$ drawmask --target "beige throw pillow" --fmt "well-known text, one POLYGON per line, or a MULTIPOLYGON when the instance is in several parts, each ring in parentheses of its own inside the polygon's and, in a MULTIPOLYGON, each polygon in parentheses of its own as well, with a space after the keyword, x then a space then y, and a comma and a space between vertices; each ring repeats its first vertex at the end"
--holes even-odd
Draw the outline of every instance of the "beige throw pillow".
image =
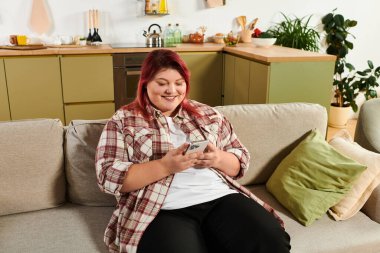
POLYGON ((339 202, 329 210, 330 215, 336 220, 346 220, 353 216, 361 209, 368 199, 373 191, 380 183, 380 154, 366 150, 353 141, 347 130, 340 130, 328 143, 343 154, 360 163, 367 166, 367 170, 365 170, 354 184, 350 192, 339 202))

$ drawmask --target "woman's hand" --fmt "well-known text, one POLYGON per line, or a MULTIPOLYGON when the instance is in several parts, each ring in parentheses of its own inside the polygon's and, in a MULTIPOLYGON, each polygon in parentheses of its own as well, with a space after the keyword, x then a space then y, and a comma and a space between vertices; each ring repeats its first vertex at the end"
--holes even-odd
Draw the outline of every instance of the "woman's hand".
POLYGON ((235 176, 239 173, 240 167, 240 163, 238 159, 234 154, 220 150, 213 143, 209 143, 207 147, 207 151, 198 155, 195 163, 195 167, 199 168, 210 167, 217 169, 225 173, 230 176, 235 176))
POLYGON ((195 165, 197 161, 197 157, 202 154, 200 153, 184 154, 185 151, 189 145, 189 143, 186 143, 175 149, 170 150, 160 161, 164 167, 168 169, 169 174, 173 174, 184 170, 195 165))
POLYGON ((206 150, 206 152, 199 154, 198 158, 195 163, 196 167, 200 168, 209 167, 218 168, 221 161, 222 151, 217 148, 214 144, 210 143, 208 143, 206 150))
POLYGON ((200 153, 196 153, 190 154, 185 155, 184 153, 187 147, 190 144, 186 143, 176 149, 170 150, 165 156, 160 159, 138 164, 131 165, 124 179, 122 189, 121 187, 120 192, 130 192, 139 189, 170 175, 184 170, 190 167, 194 166, 200 153))

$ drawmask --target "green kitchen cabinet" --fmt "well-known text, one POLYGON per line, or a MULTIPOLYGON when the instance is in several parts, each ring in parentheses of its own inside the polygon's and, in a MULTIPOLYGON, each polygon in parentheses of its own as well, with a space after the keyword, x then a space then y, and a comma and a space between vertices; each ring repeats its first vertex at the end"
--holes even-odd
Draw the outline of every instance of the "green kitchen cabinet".
POLYGON ((107 102, 101 103, 89 103, 69 104, 65 105, 65 113, 66 123, 69 124, 72 120, 77 119, 89 120, 92 119, 105 119, 109 118, 113 115, 115 107, 113 102, 107 102))
POLYGON ((112 55, 74 55, 67 56, 65 55, 61 57, 62 86, 64 103, 92 102, 107 101, 114 101, 113 80, 113 74, 112 55))
POLYGON ((211 106, 215 106, 222 105, 222 91, 223 69, 223 56, 221 52, 180 52, 179 54, 186 63, 188 67, 191 72, 191 77, 190 81, 191 85, 189 97, 199 102, 207 104, 211 106))
POLYGON ((224 104, 271 103, 304 102, 317 103, 329 108, 331 96, 331 87, 334 65, 334 61, 273 62, 265 64, 233 55, 225 54, 224 63, 224 104))
POLYGON ((99 55, 65 55, 61 56, 61 67, 62 81, 63 99, 65 107, 66 124, 69 124, 70 121, 74 119, 99 119, 111 116, 115 112, 114 101, 113 70, 112 56, 108 54, 105 55, 101 54, 99 55))
POLYGON ((6 83, 4 67, 4 62, 2 58, 0 60, 0 121, 7 121, 11 119, 10 116, 8 94, 6 83))
POLYGON ((61 81, 59 56, 24 56, 22 57, 14 57, 4 58, 4 61, 10 108, 11 120, 37 118, 57 118, 64 122, 64 113, 62 97, 61 81))

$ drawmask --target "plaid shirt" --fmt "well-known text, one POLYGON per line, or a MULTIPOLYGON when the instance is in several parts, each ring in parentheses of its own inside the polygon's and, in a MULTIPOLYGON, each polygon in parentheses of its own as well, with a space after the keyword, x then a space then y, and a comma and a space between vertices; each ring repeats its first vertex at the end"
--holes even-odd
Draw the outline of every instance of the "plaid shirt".
MULTIPOLYGON (((96 157, 96 169, 99 187, 105 192, 115 195, 118 203, 105 232, 104 240, 110 252, 122 252, 133 253, 137 251, 137 246, 144 231, 160 210, 173 178, 173 174, 169 176, 138 190, 127 193, 120 193, 124 177, 130 166, 135 163, 142 163, 161 158, 173 147, 170 141, 168 124, 163 114, 148 104, 146 109, 151 117, 147 119, 138 114, 133 110, 119 109, 107 123, 100 137, 96 157)), ((194 117, 181 108, 173 120, 189 137, 189 141, 194 141, 207 139, 220 149, 235 154, 241 163, 241 168, 237 177, 233 179, 220 171, 213 169, 216 173, 222 177, 227 184, 255 200, 275 215, 283 227, 283 222, 274 212, 272 208, 252 194, 249 190, 237 183, 235 179, 243 176, 248 167, 249 154, 245 147, 241 144, 227 119, 214 109, 204 104, 189 100, 189 103, 196 107, 200 113, 200 117, 194 117)))

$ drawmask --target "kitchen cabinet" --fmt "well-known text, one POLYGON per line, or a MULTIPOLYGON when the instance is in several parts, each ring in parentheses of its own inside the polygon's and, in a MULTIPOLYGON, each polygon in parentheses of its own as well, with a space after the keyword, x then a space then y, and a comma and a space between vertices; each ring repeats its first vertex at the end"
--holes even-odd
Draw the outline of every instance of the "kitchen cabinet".
POLYGON ((113 74, 112 57, 109 53, 105 55, 68 55, 61 56, 61 67, 62 81, 63 99, 65 111, 66 123, 67 125, 73 119, 97 119, 110 117, 115 112, 114 99, 113 74))
POLYGON ((112 102, 100 102, 96 103, 91 103, 73 104, 69 104, 65 105, 65 114, 66 124, 68 125, 72 120, 77 119, 106 119, 110 118, 113 114, 115 109, 114 103, 112 102))
POLYGON ((211 106, 215 106, 222 105, 222 92, 223 70, 223 54, 220 52, 180 52, 179 54, 186 63, 188 67, 191 72, 191 78, 190 83, 191 85, 189 97, 197 101, 207 104, 211 106))
POLYGON ((8 93, 6 83, 4 67, 4 61, 1 57, 0 60, 0 121, 6 121, 10 120, 10 115, 8 99, 8 93))
POLYGON ((309 102, 312 103, 317 103, 329 108, 331 96, 331 87, 334 65, 334 61, 322 61, 280 62, 262 63, 229 54, 225 54, 224 63, 224 104, 265 103, 309 102))
POLYGON ((57 118, 64 122, 64 116, 61 83, 59 56, 30 56, 26 57, 14 57, 4 58, 6 77, 10 108, 11 120, 35 118, 57 118))

